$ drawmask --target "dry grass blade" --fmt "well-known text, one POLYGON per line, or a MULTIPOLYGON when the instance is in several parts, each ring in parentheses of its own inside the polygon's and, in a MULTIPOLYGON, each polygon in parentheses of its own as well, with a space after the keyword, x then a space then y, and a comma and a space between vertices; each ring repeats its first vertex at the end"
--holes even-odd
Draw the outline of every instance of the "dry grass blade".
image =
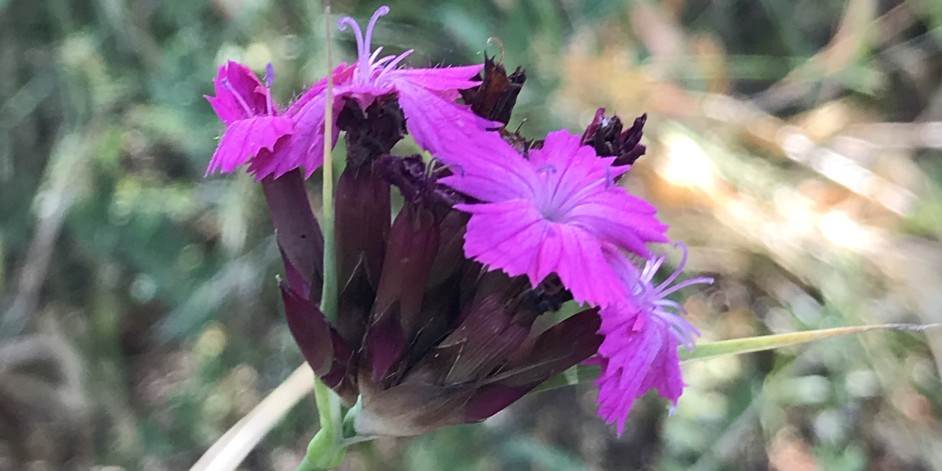
POLYGON ((192 471, 234 471, 257 444, 299 401, 313 390, 314 374, 306 363, 300 366, 285 380, 262 400, 256 407, 233 426, 214 443, 190 469, 192 471))

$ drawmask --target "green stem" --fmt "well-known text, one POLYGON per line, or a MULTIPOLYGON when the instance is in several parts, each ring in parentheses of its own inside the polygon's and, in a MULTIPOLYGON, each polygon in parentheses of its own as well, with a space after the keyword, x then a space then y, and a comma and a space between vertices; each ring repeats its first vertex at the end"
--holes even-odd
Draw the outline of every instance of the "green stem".
MULTIPOLYGON (((328 0, 323 8, 326 27, 327 60, 328 73, 327 78, 324 133, 322 198, 323 208, 324 262, 323 287, 320 309, 332 324, 336 324, 337 312, 337 275, 335 255, 335 220, 333 167, 332 163, 333 89, 331 42, 330 5, 328 0)), ((345 454, 346 446, 343 442, 343 429, 340 398, 325 384, 316 377, 314 390, 321 428, 309 443, 305 456, 297 470, 302 471, 329 470, 338 467, 345 454)))
POLYGON ((322 428, 314 437, 309 444, 304 458, 297 468, 297 471, 320 471, 333 469, 339 466, 345 454, 346 447, 339 447, 333 432, 327 428, 322 428))
POLYGON ((328 0, 325 6, 324 11, 326 26, 326 43, 327 77, 324 134, 323 162, 322 169, 323 175, 322 188, 324 248, 324 271, 321 310, 332 324, 336 324, 338 296, 336 263, 335 254, 335 224, 334 183, 332 155, 333 115, 333 86, 330 13, 330 5, 328 0))

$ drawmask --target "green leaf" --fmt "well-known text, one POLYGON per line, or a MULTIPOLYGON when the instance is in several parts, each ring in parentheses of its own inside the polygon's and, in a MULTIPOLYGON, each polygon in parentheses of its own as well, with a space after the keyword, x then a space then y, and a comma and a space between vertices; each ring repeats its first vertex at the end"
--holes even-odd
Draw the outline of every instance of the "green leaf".
MULTIPOLYGON (((931 328, 942 327, 942 324, 881 324, 873 325, 845 327, 777 334, 701 343, 693 350, 680 349, 681 362, 685 363, 729 355, 749 353, 796 345, 829 338, 879 330, 913 331, 918 332, 931 328)), ((591 382, 599 375, 599 366, 578 365, 538 385, 531 393, 541 392, 558 388, 591 382)))
POLYGON ((881 324, 875 325, 844 327, 751 337, 698 344, 697 348, 691 351, 681 349, 680 356, 682 362, 688 362, 707 359, 722 356, 755 352, 796 345, 829 338, 878 330, 921 331, 929 328, 942 326, 942 324, 919 325, 915 324, 881 324))

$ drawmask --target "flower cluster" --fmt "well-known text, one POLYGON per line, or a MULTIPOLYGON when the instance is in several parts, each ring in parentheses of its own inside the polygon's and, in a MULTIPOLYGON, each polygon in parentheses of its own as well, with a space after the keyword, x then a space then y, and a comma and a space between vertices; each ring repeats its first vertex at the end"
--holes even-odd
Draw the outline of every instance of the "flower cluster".
POLYGON ((527 76, 520 68, 508 75, 502 64, 488 58, 478 66, 409 69, 402 64, 411 51, 384 56, 370 45, 375 23, 390 10, 381 6, 370 19, 365 32, 351 18, 341 18, 339 28, 354 31, 358 59, 331 70, 332 94, 324 78, 283 111, 274 104, 269 88, 274 77, 270 66, 262 82, 246 67, 232 61, 221 67, 215 82, 216 96, 206 97, 227 127, 206 172, 231 172, 243 165, 262 183, 286 269, 282 292, 289 328, 312 369, 348 403, 361 405, 354 427, 360 435, 413 435, 444 425, 478 421, 493 415, 548 379, 580 363, 598 364, 599 414, 621 432, 633 401, 652 388, 675 404, 683 389, 677 347, 693 348, 697 331, 682 316, 684 307, 666 297, 684 287, 712 280, 698 277, 675 284, 683 265, 659 284, 653 279, 666 258, 651 251, 649 244, 670 242, 653 206, 617 184, 646 149, 640 144, 645 115, 625 131, 620 120, 600 110, 582 135, 556 130, 541 140, 529 140, 504 128, 527 76), (336 185, 335 259, 324 261, 324 240, 305 193, 304 180, 322 165, 326 107, 333 108, 332 144, 344 132, 348 162, 336 185), (324 270, 335 270, 339 284, 336 321, 329 321, 319 309, 324 270), (535 320, 569 302, 581 305, 582 311, 541 332, 535 332, 535 320), (391 155, 393 147, 408 133, 430 157, 391 155), (404 203, 393 218, 392 189, 400 191, 404 203))

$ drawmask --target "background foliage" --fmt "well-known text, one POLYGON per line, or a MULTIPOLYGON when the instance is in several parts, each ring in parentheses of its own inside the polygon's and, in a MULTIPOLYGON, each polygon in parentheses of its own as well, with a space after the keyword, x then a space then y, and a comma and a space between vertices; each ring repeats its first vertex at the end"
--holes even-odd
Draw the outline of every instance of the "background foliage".
MULTIPOLYGON (((257 185, 244 175, 202 178, 221 126, 201 96, 210 92, 214 69, 231 58, 260 70, 271 61, 278 72, 275 93, 284 103, 325 70, 322 20, 317 2, 257 0, 162 2, 150 0, 0 0, 0 469, 184 469, 302 361, 281 319, 275 284, 277 253, 257 185)), ((690 270, 716 274, 717 284, 686 303, 708 340, 867 322, 942 322, 942 4, 931 0, 761 1, 641 0, 397 1, 375 37, 392 51, 415 47, 412 65, 479 63, 483 49, 529 71, 513 124, 533 136, 556 127, 583 128, 600 105, 628 119, 647 111, 649 153, 633 169, 629 187, 656 202, 676 237, 691 244, 690 270)), ((456 427, 412 439, 382 440, 353 448, 345 469, 830 469, 942 469, 940 373, 941 335, 879 334, 827 341, 797 350, 713 360, 686 368, 689 388, 672 418, 658 399, 637 407, 622 440, 595 418, 592 388, 559 390, 528 398, 483 425, 456 427)), ((317 424, 309 397, 250 454, 244 469, 293 469, 317 424)), ((379 2, 337 0, 333 11, 366 19, 379 2)), ((353 37, 340 34, 334 49, 349 60, 353 37)))

